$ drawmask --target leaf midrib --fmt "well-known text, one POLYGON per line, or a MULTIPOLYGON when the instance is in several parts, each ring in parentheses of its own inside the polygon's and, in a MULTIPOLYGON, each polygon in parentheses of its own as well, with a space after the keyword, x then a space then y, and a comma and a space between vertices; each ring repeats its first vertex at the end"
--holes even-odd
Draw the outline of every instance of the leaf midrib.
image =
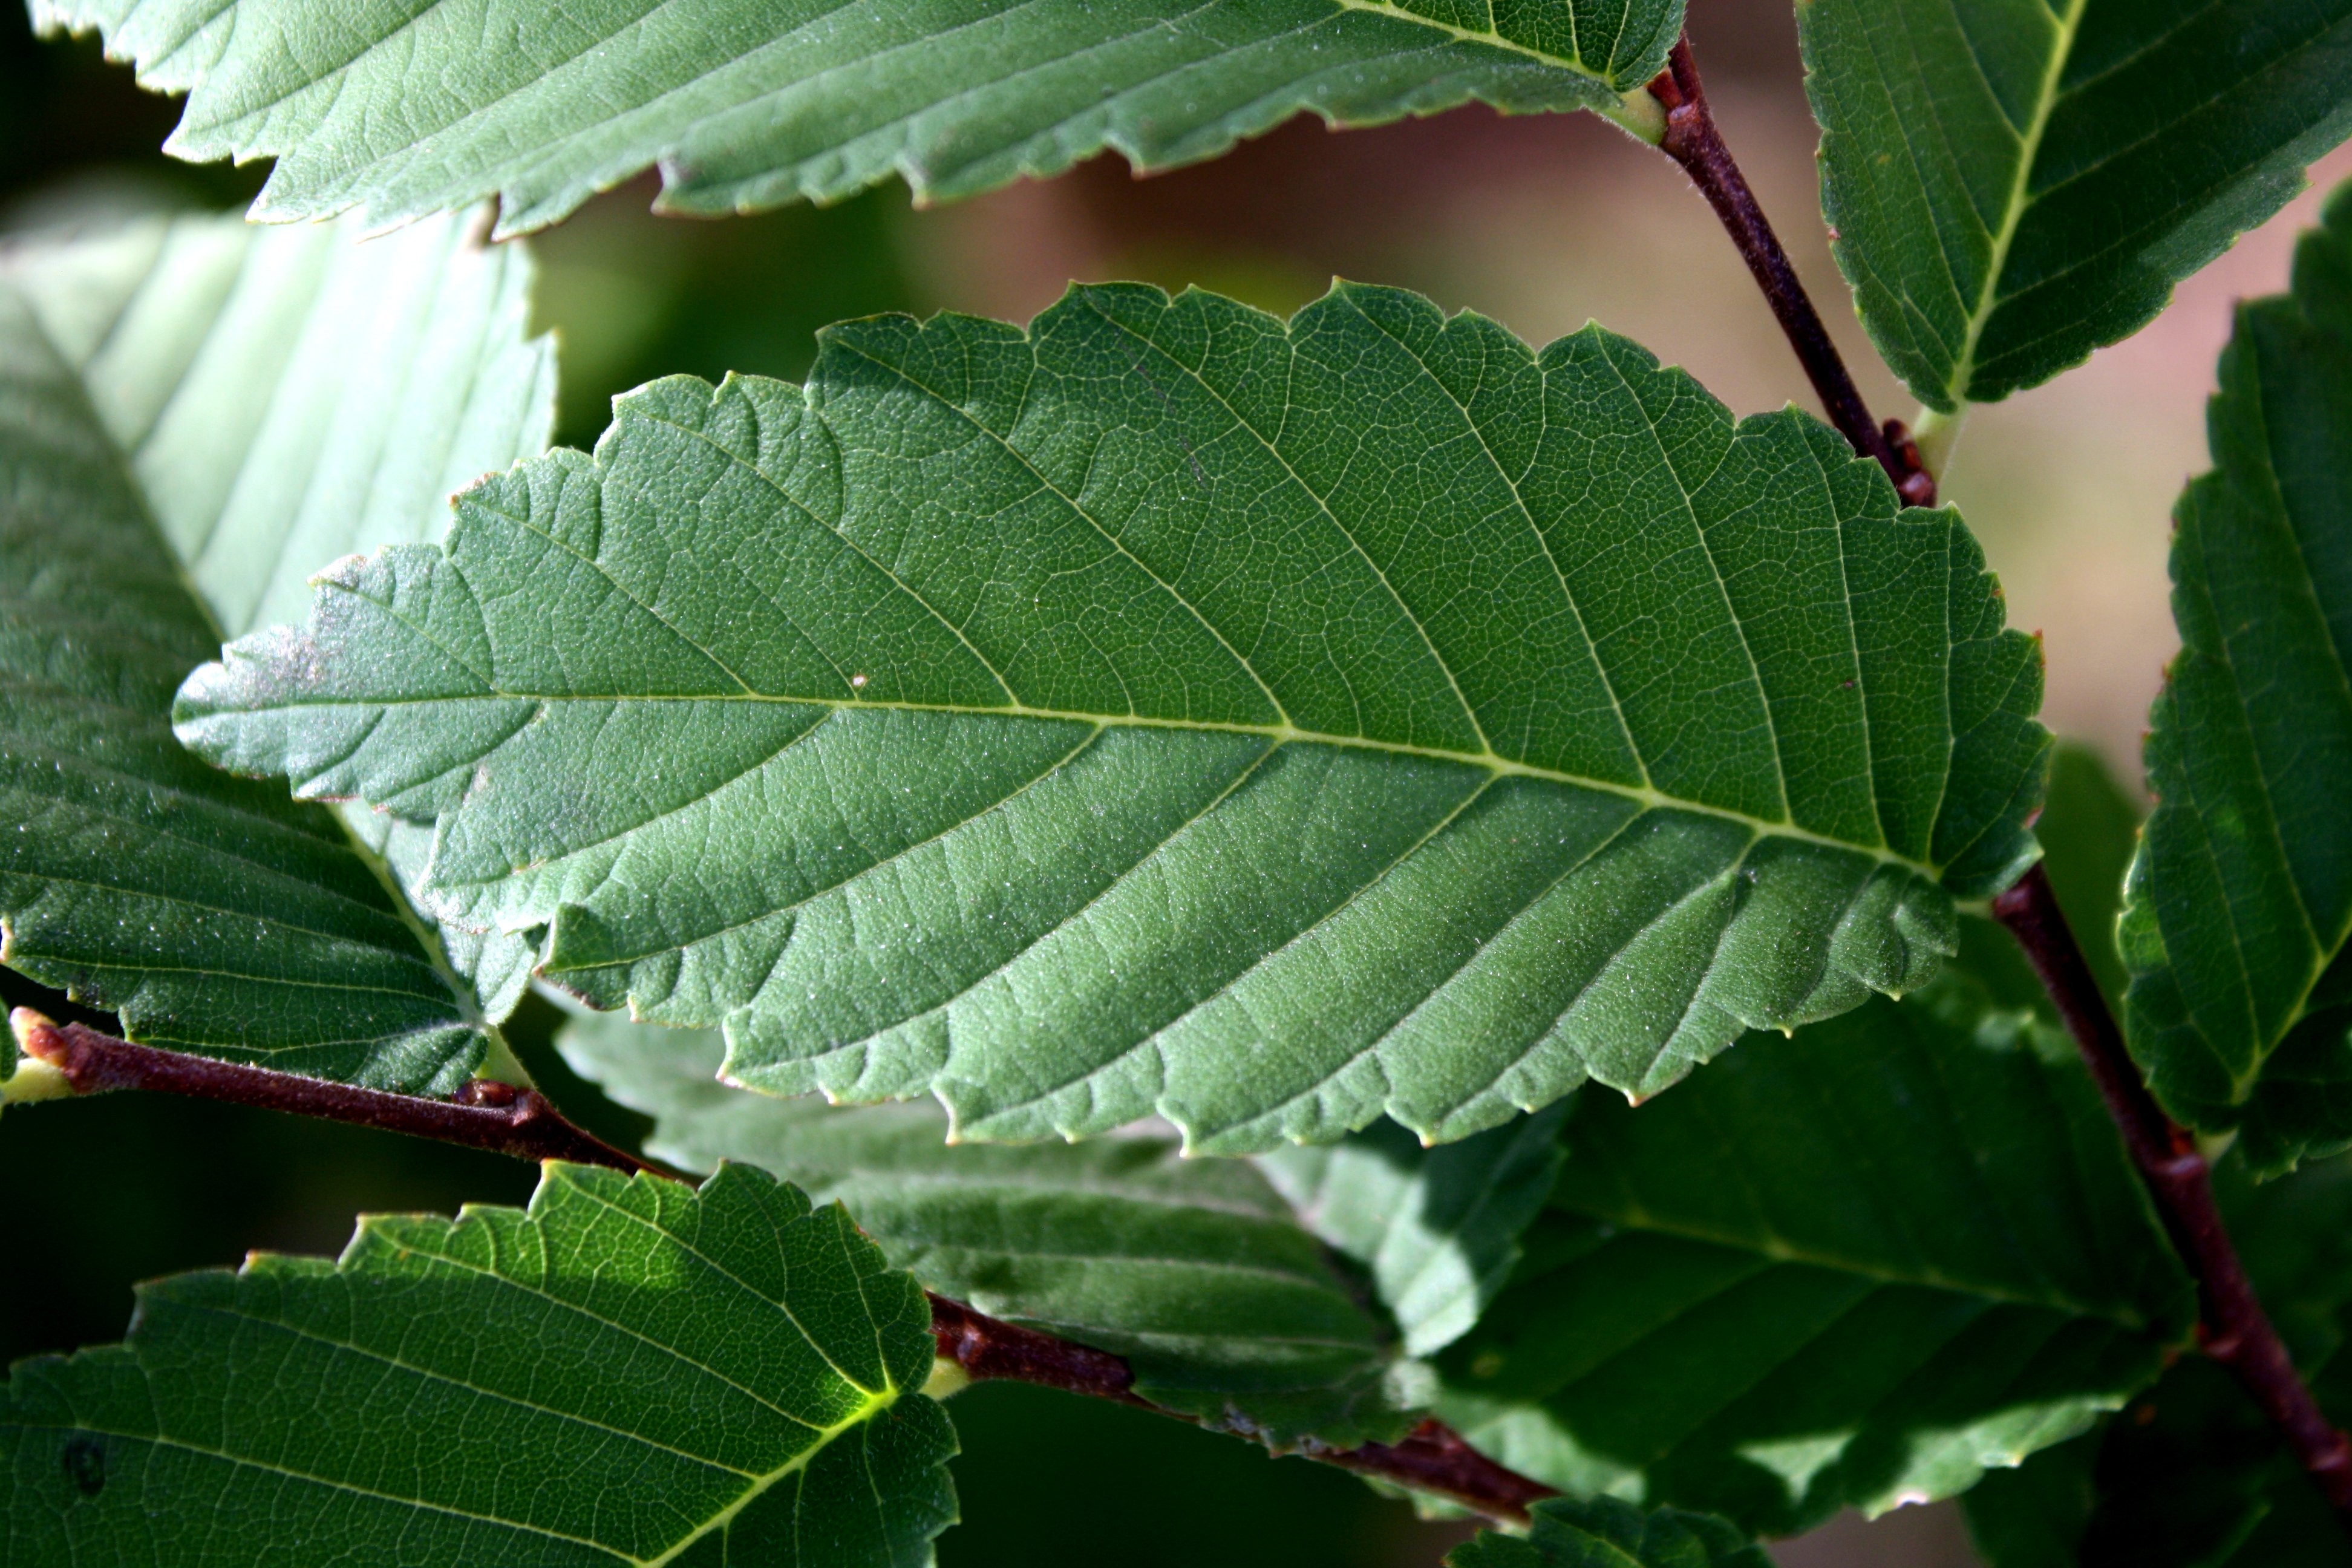
POLYGON ((785 696, 761 693, 656 694, 535 693, 494 689, 462 695, 286 702, 251 712, 304 709, 427 707, 446 708, 471 701, 557 705, 572 702, 718 704, 753 703, 827 708, 836 712, 880 711, 945 714, 1091 724, 1099 729, 1151 729, 1254 736, 1270 741, 1274 750, 1295 742, 1447 762, 1486 770, 1494 778, 1518 777, 1619 796, 1649 810, 1685 812, 1741 824, 1760 837, 1776 837, 1851 854, 1908 871, 1938 884, 1942 869, 1885 847, 1857 844, 1787 822, 1761 819, 1731 808, 1677 797, 1649 786, 1632 785, 1528 763, 1490 752, 1468 752, 1369 737, 1333 734, 1288 725, 1096 713, 1012 704, 994 708, 947 703, 785 696))
POLYGON ((2088 0, 2071 0, 2060 20, 2030 121, 2021 137, 2015 167, 2000 229, 1994 233, 1985 277, 1946 390, 1958 403, 1966 403, 1982 333, 2000 302, 1999 291, 2008 256, 2025 212, 2032 205, 2028 189, 2038 151, 2060 94, 2060 85, 2088 0))
POLYGON ((2061 1292, 2041 1294, 1948 1276, 1934 1269, 1909 1271, 1859 1261, 1825 1249, 1794 1244, 1774 1229, 1748 1235, 1703 1224, 1667 1218, 1636 1202, 1612 1208, 1598 1205, 1561 1205, 1564 1211, 1618 1228, 1619 1234, 1641 1234, 1707 1245, 1758 1259, 1760 1267, 1808 1267, 1870 1281, 1875 1286, 1929 1289, 2003 1304, 2058 1310, 2074 1317, 2101 1319, 2137 1331, 2147 1331, 2150 1321, 2133 1308, 2087 1304, 2061 1292))

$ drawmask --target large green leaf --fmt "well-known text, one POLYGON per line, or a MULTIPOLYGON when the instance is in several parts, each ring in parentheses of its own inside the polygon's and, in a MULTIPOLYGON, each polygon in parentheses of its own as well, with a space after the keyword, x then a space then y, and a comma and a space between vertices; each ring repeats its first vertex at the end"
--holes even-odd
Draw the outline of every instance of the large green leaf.
POLYGON ((460 1217, 367 1217, 338 1261, 255 1256, 239 1271, 189 1274, 143 1287, 128 1344, 16 1363, 0 1394, 0 1464, 6 1498, 0 1557, 22 1564, 304 1565, 326 1562, 525 1565, 787 1564, 802 1568, 898 1568, 930 1561, 929 1540, 955 1517, 945 1466, 955 1442, 943 1413, 919 1392, 933 1358, 929 1306, 912 1278, 890 1269, 837 1205, 814 1211, 800 1192, 741 1167, 726 1167, 702 1187, 551 1163, 528 1210, 470 1208, 460 1217))
POLYGON ((1681 0, 1580 0, 1480 7, 1448 0, 1223 0, 1185 7, 1126 0, 924 0, 913 5, 751 0, 584 0, 554 8, 528 0, 474 0, 461 6, 364 0, 323 9, 305 0, 32 0, 43 27, 101 28, 110 55, 135 62, 147 87, 189 95, 169 150, 191 159, 277 157, 256 216, 312 218, 358 207, 378 223, 500 197, 503 234, 556 222, 590 195, 658 163, 667 208, 712 215, 840 196, 898 174, 922 196, 955 196, 1060 170, 1108 148, 1146 169, 1210 157, 1304 110, 1339 124, 1372 124, 1478 100, 1512 112, 1598 109, 1656 139, 1661 113, 1638 89, 1659 70, 1682 22, 1681 0))
POLYGON ((755 1094, 715 1080, 724 1047, 715 1032, 662 1030, 601 1015, 569 1024, 559 1041, 567 1061, 618 1101, 656 1118, 648 1150, 687 1170, 712 1170, 721 1160, 748 1161, 850 1210, 891 1261, 934 1290, 987 1312, 1126 1356, 1145 1398, 1281 1446, 1307 1431, 1338 1447, 1399 1436, 1411 1394, 1428 1390, 1402 1379, 1382 1330, 1267 1183, 1246 1162, 1179 1159, 1172 1139, 1141 1136, 1019 1148, 946 1144, 946 1118, 933 1104, 845 1108, 755 1094))
POLYGON ((1558 1135, 1569 1106, 1565 1101, 1456 1142, 1428 1149, 1393 1122, 1380 1121, 1335 1145, 1285 1148, 1259 1157, 1259 1165, 1306 1222, 1330 1245, 1370 1268, 1376 1289, 1413 1355, 1428 1355, 1465 1333, 1498 1290, 1519 1257, 1518 1235, 1542 1208, 1565 1156, 1558 1135))
POLYGON ((2352 818, 2347 808, 2352 749, 2352 499, 2343 456, 2352 439, 2352 194, 2339 192, 2296 252, 2294 292, 2242 305, 2208 419, 2216 469, 2192 481, 2179 502, 2172 552, 2173 605, 2184 643, 2153 710, 2145 753, 2157 805, 2132 869, 2121 933, 2132 977, 2125 1020, 2134 1052, 2170 1114, 2202 1131, 2242 1128, 2244 1151, 2261 1173, 2352 1141, 2352 818))
POLYGON ((1445 1568, 1771 1568, 1771 1559, 1722 1520, 1668 1508, 1645 1512, 1618 1499, 1601 1498, 1586 1500, 1549 1500, 1534 1506, 1528 1533, 1523 1537, 1486 1531, 1448 1555, 1445 1568))
POLYGON ((0 512, 0 796, 16 828, 0 852, 0 917, 7 964, 120 1016, 132 1037, 393 1089, 446 1091, 484 1058, 483 1026, 519 994, 530 956, 514 940, 457 931, 446 945, 408 910, 394 885, 419 875, 429 835, 361 813, 349 832, 328 813, 219 774, 180 748, 168 727, 173 689, 221 639, 300 602, 307 570, 346 552, 436 534, 450 488, 543 447, 551 408, 551 348, 523 339, 529 259, 518 250, 481 252, 446 220, 356 247, 348 227, 258 232, 230 219, 140 222, 107 237, 13 250, 0 265, 0 452, 11 479, 0 512))
POLYGON ((1439 1409, 1502 1461, 1581 1496, 1607 1490, 1723 1513, 1753 1531, 1792 1533, 1848 1505, 1872 1511, 1958 1492, 1993 1468, 2073 1436, 2149 1381, 2190 1327, 2194 1303, 2096 1095, 2064 1039, 2022 1016, 1989 1010, 1970 983, 1957 975, 1904 1004, 1886 1002, 1738 1052, 1677 1093, 1636 1110, 1601 1097, 1579 1097, 1568 1131, 1569 1161, 1548 1212, 1526 1236, 1527 1258, 1476 1329, 1441 1359, 1450 1391, 1439 1409))
POLYGON ((1822 128, 1822 195, 1838 259, 1880 352, 1924 403, 1948 413, 1963 400, 1991 401, 2042 382, 2152 320, 2174 287, 2301 189, 2304 166, 2352 132, 2352 0, 1801 0, 1798 11, 1810 92, 1822 128))
MULTIPOLYGON (((2127 1409, 2095 1432, 2035 1456, 2017 1470, 1991 1476, 1964 1500, 1971 1531, 1992 1568, 2332 1568, 2348 1552, 2341 1520, 2231 1373, 2204 1357, 2185 1357, 2127 1409)), ((2224 1215, 2263 1304, 2331 1419, 2352 1420, 2352 1358, 2342 1354, 2352 1311, 2352 1160, 2309 1163, 2284 1179, 2255 1185, 2234 1156, 2216 1171, 2224 1215)))
POLYGON ((1882 472, 1793 409, 1738 422, 1686 376, 1595 327, 1533 353, 1492 323, 1396 290, 1342 286, 1286 325, 1217 296, 1118 286, 1078 289, 1026 331, 966 318, 878 318, 830 330, 810 383, 662 381, 623 399, 594 458, 562 451, 467 493, 446 550, 395 549, 327 574, 308 629, 247 639, 183 689, 180 735, 225 766, 290 775, 304 797, 359 796, 440 826, 431 874, 445 917, 543 934, 541 973, 598 1003, 670 1025, 726 1025, 730 1078, 758 1089, 866 1100, 937 1093, 967 1139, 1076 1137, 1161 1112, 1212 1152, 1335 1137, 1384 1112, 1433 1140, 1467 1135, 1594 1078, 1637 1095, 1665 1088, 1750 1026, 1790 1025, 1926 982, 1953 942, 1954 898, 2000 888, 2027 861, 2048 739, 2034 721, 2041 671, 1956 513, 1898 510, 1882 472))

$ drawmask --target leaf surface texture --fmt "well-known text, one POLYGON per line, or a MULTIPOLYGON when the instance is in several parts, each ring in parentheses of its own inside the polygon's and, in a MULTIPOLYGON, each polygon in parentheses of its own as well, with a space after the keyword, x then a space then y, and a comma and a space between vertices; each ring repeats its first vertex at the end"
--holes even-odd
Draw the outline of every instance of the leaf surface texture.
POLYGON ((1953 898, 2001 887, 2025 864, 2048 739, 2034 721, 2041 671, 1956 513, 1911 511, 1823 426, 1791 410, 1738 422, 1685 375, 1596 328, 1534 353, 1496 327, 1400 291, 1344 286, 1288 324, 1214 296, 1123 286, 1079 289, 1027 331, 964 318, 881 318, 830 329, 810 384, 671 378, 625 397, 594 457, 562 451, 467 493, 446 549, 397 548, 328 574, 307 628, 249 638, 183 689, 179 734, 220 764, 436 823, 436 911, 484 928, 543 931, 541 972, 599 1005, 678 1026, 726 1026, 730 1077, 752 1088, 867 1100, 937 1093, 969 1139, 1078 1137, 1159 1112, 1213 1153, 1338 1136, 1383 1111, 1431 1138, 1462 1137, 1594 1078, 1635 1094, 1664 1089, 1751 1025, 1792 1024, 1923 983, 1952 943, 1953 898))
POLYGON ((2242 304, 2208 418, 2215 470, 2190 482, 2179 505, 2172 552, 2173 609, 2184 643, 2152 710, 2146 755, 2155 807, 2131 869, 2121 933, 2130 980, 2125 1024, 2135 1054, 2169 1113, 2205 1132, 2238 1129, 2257 1172, 2276 1173, 2305 1154, 2345 1147, 2352 1132, 2352 814, 2346 810, 2352 760, 2352 491, 2342 459, 2352 435, 2352 200, 2340 192, 2297 249, 2293 293, 2242 304))
POLYGON ((1742 1048, 1675 1094, 1635 1110, 1597 1096, 1579 1097, 1566 1135, 1570 1155, 1548 1210, 1525 1237, 1526 1258, 1480 1324, 1439 1360, 1450 1391, 1438 1408, 1476 1444, 1513 1468, 1579 1494, 1638 1487, 1649 1500, 1719 1512, 1752 1531, 1792 1534, 1848 1506, 1872 1512, 1965 1490, 1984 1472, 2074 1435, 2148 1382, 2189 1329, 2194 1304, 2094 1090, 2063 1038, 2018 1015, 1991 1011, 1963 976, 1900 1004, 1880 1000, 1841 1018, 1742 1048))
POLYGON ((1874 341, 1895 372, 1931 407, 1950 412, 1963 400, 1993 401, 2042 382, 2147 323, 2178 283, 2301 190, 2304 167, 2352 132, 2352 0, 1803 0, 1798 8, 1810 95, 1822 127, 1822 195, 1836 255, 1874 341))
POLYGON ((816 1100, 760 1095, 715 1081, 724 1047, 715 1032, 659 1029, 599 1015, 570 1023, 558 1041, 568 1062, 621 1103, 656 1118, 647 1150, 684 1169, 704 1171, 727 1159, 754 1163, 823 1200, 845 1204, 894 1266, 908 1269, 927 1288, 979 1310, 1127 1357, 1144 1398, 1283 1447, 1307 1432, 1336 1447, 1397 1438, 1412 1422, 1393 1396, 1417 1385, 1391 1381, 1392 1341, 1280 1197, 1246 1162, 1179 1159, 1172 1139, 1141 1136, 1020 1147, 947 1144, 945 1115, 930 1104, 830 1108, 816 1100))
POLYGON ((189 97, 169 150, 193 159, 276 157, 256 216, 307 219, 359 208, 378 224, 499 197, 505 235, 558 221, 590 195, 658 163, 668 209, 715 215, 843 196, 897 174, 922 198, 970 195, 1115 148, 1141 170, 1211 157, 1305 110, 1336 124, 1372 124, 1478 100, 1513 113, 1594 108, 1627 115, 1621 99, 1656 75, 1681 25, 1681 0, 1573 0, 1474 5, 1456 0, 1223 0, 1181 6, 1121 0, 579 0, 555 8, 521 0, 366 0, 323 9, 303 0, 34 0, 43 26, 100 29, 112 57, 134 61, 145 86, 189 97))
POLYGON ((358 845, 331 814, 219 774, 183 750, 169 730, 173 691, 221 640, 307 600, 306 572, 340 553, 437 534, 449 489, 543 447, 552 404, 551 349, 523 340, 527 257, 471 249, 447 220, 357 247, 348 227, 260 232, 230 219, 144 221, 91 239, 13 250, 0 266, 0 437, 11 478, 0 537, 0 790, 16 830, 0 853, 0 916, 10 966, 118 1015, 131 1037, 391 1089, 446 1091, 483 1058, 482 1022, 513 1002, 529 956, 512 939, 454 932, 447 950, 395 890, 420 873, 429 834, 362 819, 358 845))
POLYGON ((890 1269, 837 1205, 813 1211, 803 1194, 745 1167, 727 1167, 697 1192, 673 1182, 551 1163, 528 1210, 472 1207, 460 1218, 370 1216, 336 1262, 257 1254, 240 1271, 191 1274, 144 1286, 128 1343, 16 1363, 0 1397, 8 1561, 93 1567, 156 1562, 158 1521, 168 1521, 174 1564, 315 1563, 324 1542, 352 1560, 580 1566, 764 1563, 806 1568, 895 1568, 930 1562, 929 1539, 955 1518, 944 1461, 956 1448, 945 1414, 919 1392, 932 1356, 929 1306, 911 1277, 890 1269))

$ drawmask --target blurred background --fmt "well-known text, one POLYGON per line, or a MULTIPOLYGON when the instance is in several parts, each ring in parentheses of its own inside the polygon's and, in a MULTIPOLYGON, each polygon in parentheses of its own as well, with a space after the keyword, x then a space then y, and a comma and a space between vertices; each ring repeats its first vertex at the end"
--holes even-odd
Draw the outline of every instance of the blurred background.
MULTIPOLYGON (((562 441, 592 443, 614 393, 667 373, 802 374, 823 323, 877 311, 954 310, 1025 321, 1074 279, 1197 284, 1283 312, 1316 298, 1334 275, 1420 289, 1449 310, 1475 309, 1538 344, 1596 319, 1687 368, 1738 413, 1813 399, 1737 256, 1679 169, 1589 115, 1512 120, 1475 109, 1346 134, 1297 121, 1213 163, 1139 181, 1117 156, 954 206, 915 211, 896 184, 839 205, 715 222, 654 218, 650 179, 614 190, 534 244, 541 262, 539 316, 562 342, 562 441)), ((2315 170, 2311 192, 2188 284, 2156 324, 2048 386, 1974 413, 1945 482, 2003 578, 2014 623, 2045 635, 2051 725, 2095 744, 2135 784, 2143 720, 2173 646, 2164 568, 2173 497, 2204 461, 2203 407, 2234 299, 2283 289, 2293 237, 2352 159, 2338 153, 2315 170)), ((248 1248, 334 1252, 357 1209, 452 1209, 464 1200, 520 1202, 534 1173, 495 1157, 194 1102, 121 1096, 10 1114, 0 1138, 7 1267, 0 1271, 0 1358, 119 1338, 137 1279, 236 1260, 248 1248)), ((955 1468, 966 1519, 940 1548, 949 1568, 1018 1563, 1432 1565, 1463 1531, 1424 1523, 1344 1475, 1136 1413, 1020 1386, 968 1391, 952 1406, 967 1450, 955 1468)), ((88 40, 35 40, 14 0, 0 2, 0 229, 22 231, 120 208, 241 205, 260 185, 260 170, 180 164, 159 154, 177 106, 142 93, 88 40)), ((1913 415, 1854 321, 1821 226, 1791 9, 1780 0, 1692 0, 1690 31, 1724 131, 1880 416, 1913 415)), ((1957 1568, 1974 1562, 1954 1509, 1948 1505, 1853 1519, 1773 1549, 1783 1568, 1957 1568)), ((633 1142, 640 1123, 570 1075, 548 1045, 557 1014, 533 999, 511 1030, 523 1059, 564 1108, 606 1136, 633 1142)), ((6 998, 71 1016, 63 1000, 0 972, 6 998)))

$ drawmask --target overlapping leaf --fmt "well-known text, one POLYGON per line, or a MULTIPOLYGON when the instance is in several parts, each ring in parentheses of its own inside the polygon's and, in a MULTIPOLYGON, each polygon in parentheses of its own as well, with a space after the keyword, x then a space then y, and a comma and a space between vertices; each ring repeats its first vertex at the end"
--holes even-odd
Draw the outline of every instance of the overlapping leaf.
MULTIPOLYGON (((2347 1552, 2340 1518, 2234 1376, 2215 1362, 2190 1356, 2175 1364, 2155 1386, 2096 1431, 2036 1456, 2017 1470, 1990 1477, 1963 1501, 1972 1533, 1991 1568, 2333 1568, 2347 1552)), ((2352 1323, 2352 1166, 2343 1159, 2311 1164, 2283 1179, 2256 1186, 2233 1157, 2217 1170, 2217 1188, 2231 1231, 2263 1304, 2329 1417, 2352 1420, 2352 1360, 2341 1352, 2352 1323)))
POLYGON ((1749 1026, 1790 1025, 1925 982, 1953 941, 1953 896, 1996 889, 2024 864, 2048 739, 2033 721, 2041 671, 1955 513, 1898 510, 1882 473, 1794 410, 1738 422, 1685 375, 1595 327, 1534 353, 1494 325, 1398 291, 1344 286, 1286 325, 1213 295, 1079 289, 1026 331, 968 319, 877 319, 831 329, 810 384, 659 382, 623 400, 595 458, 562 451, 467 493, 446 551, 398 548, 326 577, 307 631, 248 638, 184 689, 179 734, 223 764, 439 823, 432 875, 445 917, 543 933, 541 972, 594 1001, 664 1023, 727 1027, 731 1078, 761 1089, 866 1100, 937 1093, 970 1139, 1076 1137, 1161 1112, 1213 1152, 1334 1137, 1382 1113, 1440 1141, 1490 1127, 1592 1078, 1643 1095, 1669 1085, 1749 1026))
POLYGON ((1919 998, 1885 1003, 1735 1053, 1689 1086, 1636 1110, 1598 1096, 1579 1097, 1567 1133, 1570 1155, 1549 1211, 1526 1236, 1527 1258, 1477 1328, 1440 1360, 1451 1392, 1439 1409, 1502 1461, 1580 1495, 1637 1488, 1648 1500, 1712 1510, 1759 1532, 1793 1532, 1847 1505, 1871 1511, 1958 1492, 1994 1468, 2073 1436, 2149 1381, 2189 1329, 2194 1304, 2090 1083, 2066 1045, 2019 1015, 1992 1012, 1958 975, 1919 998))
POLYGON ((1412 1355, 1429 1355, 1465 1332, 1502 1286, 1519 1256, 1518 1235, 1541 1209, 1564 1156, 1558 1133, 1569 1106, 1564 1102, 1457 1142, 1429 1149, 1391 1122, 1379 1122, 1334 1146, 1286 1148, 1259 1157, 1259 1165, 1308 1226, 1339 1251, 1364 1265, 1412 1355))
POLYGON ((1446 1557, 1447 1568, 1770 1568, 1770 1559, 1722 1520, 1673 1509, 1645 1511, 1616 1498, 1585 1500, 1551 1499, 1534 1506, 1529 1531, 1524 1537, 1486 1531, 1446 1557))
POLYGON ((168 727, 173 691, 229 630, 247 629, 306 595, 303 574, 341 552, 437 533, 448 489, 542 447, 551 409, 551 351, 523 340, 527 258, 469 248, 447 221, 354 248, 348 228, 259 233, 229 219, 142 222, 109 236, 12 251, 0 263, 0 431, 10 483, 0 521, 0 808, 15 828, 0 854, 0 915, 9 965, 119 1015, 134 1037, 398 1089, 447 1089, 483 1058, 482 1021, 512 1003, 529 957, 512 940, 458 932, 446 950, 392 885, 417 876, 429 836, 389 823, 356 822, 363 847, 330 814, 218 773, 182 750, 168 727))
POLYGON ((1922 401, 1943 411, 2032 386, 2145 325, 2182 279, 2284 205, 2303 185, 2303 167, 2352 132, 2352 4, 2345 0, 2227 0, 2194 6, 2169 0, 1804 0, 1798 8, 1811 96, 1822 129, 1822 193, 1838 258, 1880 352, 1922 401))
POLYGON ((929 1541, 955 1516, 945 1465, 955 1441, 942 1412, 919 1392, 932 1363, 929 1307, 911 1277, 890 1269, 836 1205, 814 1211, 797 1191, 742 1167, 725 1168, 697 1193, 668 1181, 551 1164, 528 1211, 475 1207, 457 1219, 370 1217, 337 1262, 257 1255, 237 1273, 194 1273, 144 1287, 128 1344, 16 1363, 0 1394, 0 1554, 9 1562, 93 1568, 160 1560, 189 1568, 346 1561, 571 1565, 773 1563, 810 1568, 898 1568, 929 1562, 929 1541))
POLYGON ((189 95, 170 150, 194 159, 277 157, 257 216, 310 218, 358 208, 380 223, 499 197, 504 234, 558 221, 588 196, 658 163, 670 209, 716 214, 843 196, 897 174, 920 195, 964 195, 1114 148, 1143 169, 1210 157, 1304 110, 1342 124, 1372 124, 1478 100, 1514 112, 1591 109, 1655 127, 1655 105, 1622 101, 1660 70, 1681 24, 1681 0, 1580 0, 1483 7, 1442 0, 1221 0, 1182 7, 1140 0, 981 0, 980 4, 732 0, 591 0, 553 7, 516 0, 431 5, 380 0, 320 8, 304 0, 32 0, 44 27, 100 28, 112 56, 134 61, 147 87, 189 95))
POLYGON ((844 1108, 754 1094, 715 1081, 724 1047, 713 1032, 660 1030, 601 1016, 571 1023, 559 1041, 569 1062, 620 1102, 656 1117, 648 1149, 686 1169, 709 1170, 722 1160, 748 1161, 848 1209, 890 1259, 930 1289, 979 1310, 1126 1356, 1146 1398, 1282 1446, 1308 1432, 1338 1447, 1399 1436, 1411 1394, 1428 1392, 1393 1363, 1389 1338, 1267 1183, 1245 1162, 1178 1159, 1171 1139, 1142 1136, 1031 1147, 947 1146, 945 1118, 930 1104, 844 1108))
POLYGON ((2126 1021, 2132 1047, 2158 1097, 2175 1118, 2209 1132, 2239 1127, 2254 1168, 2268 1173, 2352 1140, 2352 500, 2343 457, 2352 437, 2352 195, 2339 192, 2295 256, 2294 292, 2242 305, 2208 418, 2216 469, 2192 481, 2179 505, 2172 558, 2174 611, 2184 642, 2152 712, 2146 756, 2157 805, 2133 867, 2122 933, 2131 979, 2126 1021))

